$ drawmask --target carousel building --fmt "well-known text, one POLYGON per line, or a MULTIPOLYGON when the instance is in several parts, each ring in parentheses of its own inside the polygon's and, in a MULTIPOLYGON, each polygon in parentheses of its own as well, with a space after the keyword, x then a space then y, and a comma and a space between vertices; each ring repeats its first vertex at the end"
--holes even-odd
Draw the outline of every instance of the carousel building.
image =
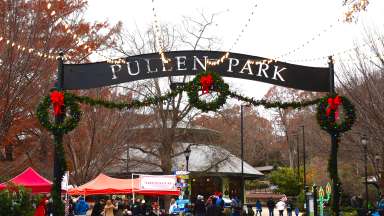
MULTIPOLYGON (((175 129, 177 139, 174 143, 173 151, 176 152, 172 160, 172 170, 174 174, 183 173, 190 173, 186 176, 192 201, 198 194, 206 197, 215 193, 220 192, 226 196, 237 195, 241 195, 241 181, 242 177, 241 170, 241 159, 237 157, 225 149, 219 146, 215 141, 219 140, 220 134, 216 131, 198 126, 193 126, 180 122, 175 129)), ((160 167, 155 165, 160 163, 159 158, 150 153, 148 148, 145 152, 142 148, 135 147, 133 143, 122 156, 121 162, 109 167, 105 172, 111 176, 121 178, 128 178, 140 174, 164 174, 160 167)), ((153 147, 156 143, 156 135, 158 132, 157 128, 152 124, 147 124, 134 129, 136 134, 141 139, 136 139, 132 138, 132 140, 139 140, 143 142, 141 135, 146 134, 145 138, 145 142, 151 142, 153 147)), ((265 175, 244 161, 243 166, 243 174, 245 180, 255 180, 265 175)))

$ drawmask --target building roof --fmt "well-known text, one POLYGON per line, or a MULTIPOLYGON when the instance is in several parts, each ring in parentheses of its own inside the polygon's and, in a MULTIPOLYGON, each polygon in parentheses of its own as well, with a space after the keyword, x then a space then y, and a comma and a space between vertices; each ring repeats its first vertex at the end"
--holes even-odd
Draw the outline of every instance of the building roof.
POLYGON ((255 169, 259 170, 261 172, 269 172, 274 170, 275 168, 275 167, 271 165, 269 165, 265 166, 255 167, 255 169))
MULTIPOLYGON (((175 149, 176 155, 173 159, 172 168, 173 171, 180 170, 185 170, 186 162, 184 151, 190 145, 191 151, 189 162, 189 172, 200 172, 219 175, 239 175, 241 172, 241 159, 232 154, 228 151, 218 146, 205 144, 183 143, 178 143, 175 149)), ((160 162, 157 157, 153 156, 148 153, 144 153, 140 150, 131 148, 129 152, 130 159, 138 162, 129 162, 129 173, 161 173, 162 171, 159 167, 153 164, 159 164, 160 162)), ((126 159, 127 155, 125 152, 122 156, 122 162, 106 170, 113 175, 120 173, 127 173, 127 168, 126 159)), ((263 176, 262 173, 244 161, 243 168, 244 166, 244 175, 247 177, 252 177, 263 176)))

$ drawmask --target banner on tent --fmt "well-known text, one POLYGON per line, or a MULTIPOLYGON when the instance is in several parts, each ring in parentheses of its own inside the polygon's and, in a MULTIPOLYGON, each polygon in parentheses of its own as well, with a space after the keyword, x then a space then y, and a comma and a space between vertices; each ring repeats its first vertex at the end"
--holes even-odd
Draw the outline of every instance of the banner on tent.
POLYGON ((114 64, 106 62, 101 62, 85 64, 64 64, 63 68, 64 74, 63 89, 86 89, 112 85, 127 82, 146 79, 173 76, 195 75, 203 71, 213 71, 218 73, 224 77, 232 77, 264 82, 276 85, 309 91, 326 92, 330 90, 330 75, 329 68, 319 67, 311 67, 292 64, 278 61, 267 64, 261 62, 268 59, 260 57, 235 53, 230 53, 227 59, 222 63, 215 66, 211 66, 207 64, 207 60, 216 60, 223 56, 226 52, 214 51, 175 51, 166 53, 167 58, 171 59, 170 63, 165 64, 162 62, 158 53, 145 54, 127 57, 124 64, 114 64), (250 61, 256 61, 261 63, 251 65, 250 61))
POLYGON ((140 175, 140 189, 143 190, 176 190, 176 176, 172 175, 140 175))

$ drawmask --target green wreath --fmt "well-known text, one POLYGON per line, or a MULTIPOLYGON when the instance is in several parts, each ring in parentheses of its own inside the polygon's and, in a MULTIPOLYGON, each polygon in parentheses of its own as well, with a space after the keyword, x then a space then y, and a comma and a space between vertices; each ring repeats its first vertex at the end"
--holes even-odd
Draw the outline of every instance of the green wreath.
POLYGON ((50 108, 52 104, 49 96, 45 96, 38 106, 37 111, 37 116, 42 126, 53 133, 53 134, 57 134, 61 133, 65 134, 71 131, 76 128, 80 120, 81 114, 80 108, 78 104, 74 95, 70 93, 64 92, 64 107, 69 109, 69 117, 65 117, 63 124, 56 124, 51 122, 49 112, 50 108))
POLYGON ((322 129, 326 131, 332 135, 345 132, 351 129, 352 126, 356 119, 355 108, 354 106, 348 98, 344 96, 340 96, 336 94, 331 94, 320 99, 317 110, 317 119, 319 124, 322 129), (337 106, 342 106, 343 110, 343 119, 337 123, 338 109, 342 108, 337 106), (336 104, 335 102, 336 99, 336 104))
POLYGON ((186 89, 189 99, 189 103, 196 108, 202 110, 203 112, 212 111, 217 111, 226 101, 227 97, 229 93, 229 86, 224 81, 217 73, 213 72, 204 72, 197 75, 192 81, 187 84, 186 89), (213 101, 209 102, 204 101, 199 98, 199 92, 202 88, 200 81, 201 77, 208 76, 210 75, 213 80, 213 84, 209 90, 214 91, 218 93, 218 95, 213 101))

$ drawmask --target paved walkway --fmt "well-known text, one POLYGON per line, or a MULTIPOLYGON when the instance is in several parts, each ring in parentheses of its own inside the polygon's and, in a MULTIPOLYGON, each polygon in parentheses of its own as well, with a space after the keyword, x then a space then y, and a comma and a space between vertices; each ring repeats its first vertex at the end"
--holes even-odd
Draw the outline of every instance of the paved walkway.
MULTIPOLYGON (((267 207, 263 207, 262 210, 262 216, 269 216, 269 211, 267 207)), ((275 207, 274 212, 274 216, 279 216, 279 213, 277 209, 275 207)), ((283 216, 287 216, 287 211, 285 210, 283 214, 283 216)), ((256 208, 253 208, 253 209, 256 214, 256 208)), ((292 216, 295 216, 294 212, 292 212, 292 216)), ((299 216, 303 215, 300 213, 299 213, 299 216)))

